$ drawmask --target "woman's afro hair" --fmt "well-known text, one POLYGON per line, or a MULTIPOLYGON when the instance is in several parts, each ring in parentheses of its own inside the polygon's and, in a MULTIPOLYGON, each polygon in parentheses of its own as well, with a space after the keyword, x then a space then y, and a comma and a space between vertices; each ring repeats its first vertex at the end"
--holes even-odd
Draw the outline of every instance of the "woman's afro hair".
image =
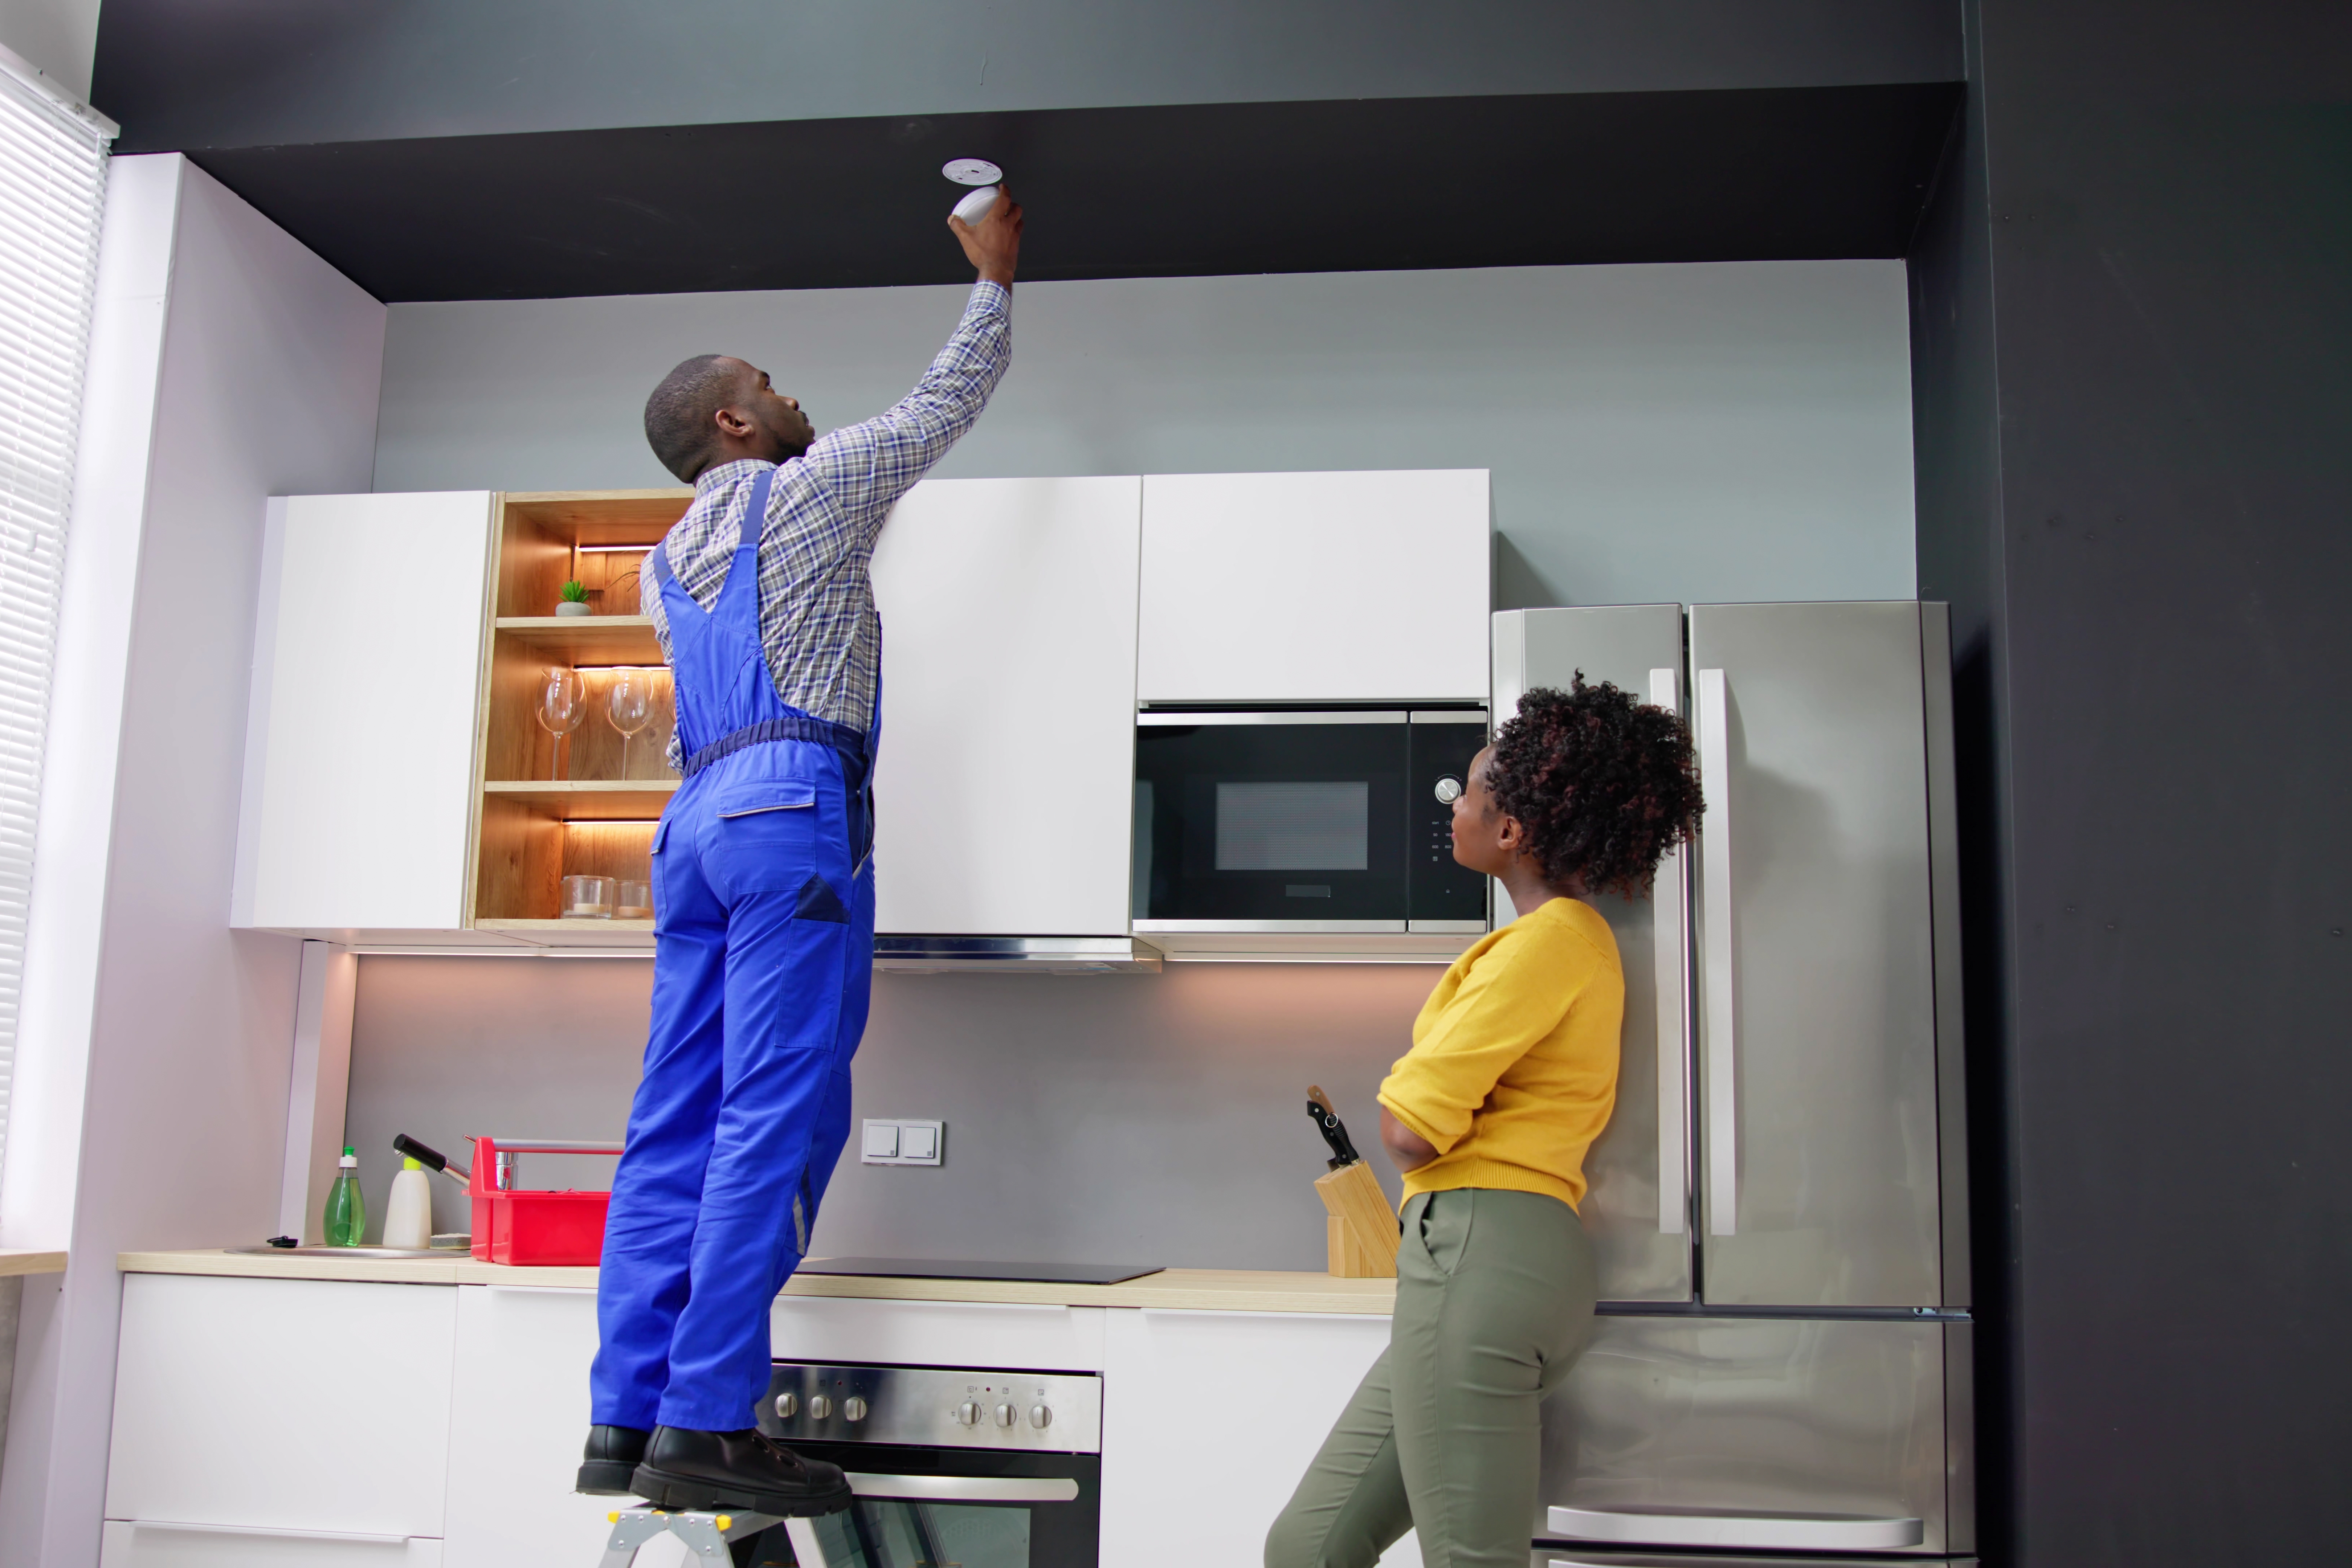
POLYGON ((1703 804, 1691 736, 1679 715, 1643 702, 1612 683, 1587 685, 1580 669, 1570 690, 1539 687, 1526 693, 1494 741, 1486 780, 1497 809, 1518 821, 1526 831, 1528 852, 1549 883, 1580 878, 1585 890, 1639 897, 1650 888, 1659 861, 1674 846, 1692 839, 1703 804))

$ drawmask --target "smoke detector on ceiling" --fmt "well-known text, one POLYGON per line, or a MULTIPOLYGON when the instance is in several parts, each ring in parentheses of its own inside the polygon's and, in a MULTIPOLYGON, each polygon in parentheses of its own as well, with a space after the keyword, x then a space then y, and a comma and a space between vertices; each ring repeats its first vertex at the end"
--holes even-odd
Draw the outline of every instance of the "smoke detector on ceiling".
POLYGON ((957 203, 952 215, 969 225, 975 225, 982 221, 993 207, 1003 176, 999 166, 986 160, 964 158, 951 160, 942 166, 941 174, 949 180, 976 188, 957 203))

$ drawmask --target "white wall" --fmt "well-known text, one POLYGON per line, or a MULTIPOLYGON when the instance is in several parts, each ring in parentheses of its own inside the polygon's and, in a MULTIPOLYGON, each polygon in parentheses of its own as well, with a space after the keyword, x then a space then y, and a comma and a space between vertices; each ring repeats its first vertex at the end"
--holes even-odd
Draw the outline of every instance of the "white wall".
MULTIPOLYGON (((1016 289, 1014 365, 987 416, 937 472, 949 477, 1484 466, 1493 469, 1500 605, 1907 596, 1915 591, 1906 304, 1899 260, 1527 268, 1024 283, 1016 289)), ((904 393, 952 326, 962 290, 920 288, 396 305, 392 308, 375 489, 564 489, 667 483, 641 435, 642 400, 671 364, 695 352, 751 357, 808 404, 821 428, 871 416, 904 393)))
POLYGON ((0 0, 0 43, 78 97, 89 99, 100 5, 99 0, 0 0))
POLYGON ((271 494, 364 489, 371 471, 384 309, 195 167, 171 154, 117 160, 113 165, 60 638, 58 680, 37 853, 22 1062, 43 1102, 16 1109, 46 1128, 37 1185, 11 1147, 0 1236, 65 1236, 68 1273, 25 1300, 6 1461, 0 1468, 0 1563, 96 1563, 121 1290, 113 1257, 123 1248, 256 1243, 274 1230, 279 1194, 299 944, 227 931, 264 500, 271 494))

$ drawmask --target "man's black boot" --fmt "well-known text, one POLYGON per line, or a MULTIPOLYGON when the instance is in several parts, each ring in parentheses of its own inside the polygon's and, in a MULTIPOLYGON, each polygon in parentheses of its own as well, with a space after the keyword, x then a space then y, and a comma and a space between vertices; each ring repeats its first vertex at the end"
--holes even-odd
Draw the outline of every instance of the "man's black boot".
POLYGON ((632 1479, 635 1494, 661 1508, 697 1510, 736 1509, 779 1516, 811 1516, 835 1512, 851 1505, 852 1492, 842 1469, 823 1461, 802 1458, 754 1427, 727 1432, 711 1432, 657 1426, 632 1479))
POLYGON ((601 1425, 591 1427, 575 1489, 581 1493, 603 1496, 637 1496, 631 1484, 633 1473, 646 1454, 650 1434, 644 1430, 626 1426, 601 1425))

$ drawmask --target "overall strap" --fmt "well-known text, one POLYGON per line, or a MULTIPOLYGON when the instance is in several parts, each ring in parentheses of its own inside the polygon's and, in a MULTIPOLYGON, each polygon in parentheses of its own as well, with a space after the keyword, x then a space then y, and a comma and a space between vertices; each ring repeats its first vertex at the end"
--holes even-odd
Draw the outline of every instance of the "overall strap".
POLYGON ((769 501, 775 476, 781 470, 772 467, 760 472, 754 480, 749 508, 739 533, 738 555, 749 550, 755 556, 763 540, 769 501))
MULTIPOLYGON (((761 472, 755 479, 748 510, 739 535, 739 543, 735 553, 739 556, 748 548, 754 557, 764 537, 767 505, 776 470, 772 468, 761 472)), ((652 579, 657 591, 662 584, 674 579, 674 573, 667 557, 669 536, 666 534, 664 540, 646 556, 640 574, 652 579)))

